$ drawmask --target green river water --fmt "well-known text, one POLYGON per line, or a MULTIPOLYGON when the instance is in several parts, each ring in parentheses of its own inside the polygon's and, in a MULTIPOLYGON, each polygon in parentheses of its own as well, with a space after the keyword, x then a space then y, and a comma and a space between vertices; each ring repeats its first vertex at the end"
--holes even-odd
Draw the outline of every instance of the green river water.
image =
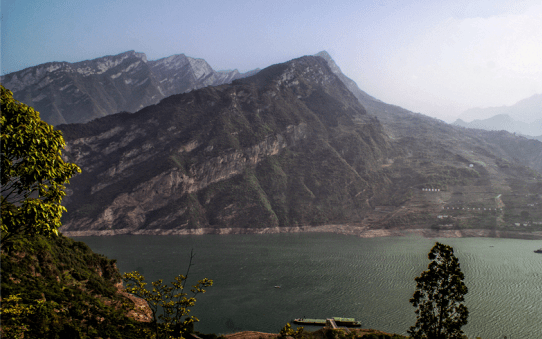
POLYGON ((208 333, 227 333, 243 330, 251 330, 276 333, 288 322, 295 318, 353 317, 362 322, 363 328, 374 328, 393 333, 406 334, 406 330, 415 322, 414 309, 408 301, 415 289, 414 278, 428 267, 427 254, 436 241, 452 246, 459 260, 469 292, 466 297, 466 304, 470 312, 469 323, 463 328, 468 337, 497 338, 542 338, 542 255, 532 252, 542 246, 542 241, 486 238, 463 238, 429 239, 418 237, 388 237, 368 239, 334 234, 297 233, 293 234, 239 235, 73 237, 88 244, 94 251, 115 259, 121 272, 139 270, 150 282, 162 278, 168 283, 176 275, 185 273, 191 248, 196 254, 188 283, 206 277, 214 280, 214 286, 198 298, 192 313, 202 320, 196 326, 196 330, 208 333))

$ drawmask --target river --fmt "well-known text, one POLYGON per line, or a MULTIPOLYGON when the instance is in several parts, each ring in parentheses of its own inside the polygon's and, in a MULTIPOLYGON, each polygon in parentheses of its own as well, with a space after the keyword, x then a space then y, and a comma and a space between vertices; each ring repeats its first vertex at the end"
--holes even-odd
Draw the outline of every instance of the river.
POLYGON ((542 255, 532 252, 542 246, 542 241, 492 238, 453 238, 431 239, 416 236, 367 238, 326 233, 297 233, 293 234, 170 236, 123 235, 107 237, 72 237, 88 244, 94 251, 115 259, 121 272, 139 270, 150 282, 161 278, 168 282, 176 275, 185 273, 191 249, 195 251, 194 264, 190 272, 189 283, 205 277, 215 280, 206 294, 200 295, 192 312, 201 320, 196 326, 196 330, 207 333, 230 333, 235 331, 248 330, 276 333, 288 322, 297 317, 323 318, 335 316, 354 317, 362 322, 363 328, 374 328, 393 333, 404 334, 415 321, 414 309, 408 301, 415 289, 414 278, 428 267, 427 254, 436 241, 452 246, 459 260, 469 292, 465 302, 470 312, 469 323, 463 328, 468 337, 497 338, 542 338, 542 255))

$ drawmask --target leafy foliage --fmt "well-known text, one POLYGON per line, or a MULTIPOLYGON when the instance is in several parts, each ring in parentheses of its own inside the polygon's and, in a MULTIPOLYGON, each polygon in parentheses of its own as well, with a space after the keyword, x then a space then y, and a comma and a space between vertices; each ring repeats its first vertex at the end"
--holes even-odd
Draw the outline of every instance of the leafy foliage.
POLYGON ((119 293, 116 286, 121 280, 114 261, 92 252, 86 244, 74 241, 61 235, 57 237, 38 236, 16 240, 10 253, 2 252, 1 256, 2 324, 2 337, 17 338, 24 334, 24 338, 92 338, 96 337, 111 338, 136 338, 138 331, 144 330, 149 324, 137 322, 125 315, 133 308, 132 302, 119 293))
POLYGON ((151 309, 153 318, 152 325, 154 333, 147 331, 146 336, 153 338, 182 338, 184 333, 191 332, 193 328, 193 323, 200 321, 195 316, 188 316, 189 308, 194 306, 196 301, 195 296, 200 293, 206 293, 204 288, 212 286, 213 281, 206 278, 198 281, 198 283, 191 288, 192 296, 188 298, 188 293, 185 292, 185 285, 192 262, 193 256, 192 252, 190 259, 190 263, 186 275, 180 275, 174 278, 170 286, 164 284, 162 279, 152 282, 152 290, 146 289, 145 278, 137 271, 123 274, 123 279, 127 284, 126 291, 146 300, 151 309))
POLYGON ((1 219, 2 245, 9 247, 14 238, 23 235, 43 234, 42 235, 58 234, 57 230, 61 225, 60 219, 65 207, 61 206, 61 201, 65 193, 65 185, 74 174, 80 172, 80 168, 76 165, 71 163, 65 163, 61 157, 61 151, 65 145, 62 133, 40 119, 39 114, 33 108, 14 100, 12 92, 1 86, 1 186, 1 219))
POLYGON ((298 327, 296 330, 292 329, 290 323, 288 323, 280 330, 279 334, 279 338, 281 338, 292 337, 296 339, 300 339, 303 338, 305 332, 303 327, 298 327))
MULTIPOLYGON (((2 336, 5 338, 24 338, 24 333, 29 331, 28 327, 24 324, 24 319, 36 313, 36 305, 27 305, 20 303, 21 299, 18 295, 11 295, 2 300, 2 307, 0 310, 0 314, 4 323, 2 330, 2 336), (11 321, 7 321, 5 325, 5 319, 11 319, 11 321)), ((38 305, 44 302, 39 300, 38 305)))
POLYGON ((435 339, 460 339, 464 336, 461 327, 467 323, 469 311, 463 303, 464 295, 468 293, 468 289, 464 283, 464 275, 461 271, 458 260, 455 256, 452 247, 437 242, 428 255, 431 262, 426 270, 419 277, 415 278, 417 285, 416 290, 410 301, 416 309, 417 320, 415 325, 410 328, 408 332, 414 339, 420 338, 435 339))

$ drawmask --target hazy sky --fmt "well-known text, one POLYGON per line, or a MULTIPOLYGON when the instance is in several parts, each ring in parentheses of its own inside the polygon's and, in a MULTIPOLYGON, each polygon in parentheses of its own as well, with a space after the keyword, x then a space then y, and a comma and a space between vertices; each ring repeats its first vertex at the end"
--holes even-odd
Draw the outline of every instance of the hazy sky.
POLYGON ((542 93, 542 1, 485 0, 421 1, 354 0, 350 1, 288 0, 235 0, 105 0, 83 1, 55 0, 1 0, 1 69, 4 74, 49 61, 65 61, 74 62, 133 50, 146 53, 149 60, 182 53, 192 57, 203 58, 216 70, 236 68, 244 71, 327 50, 345 74, 357 82, 361 89, 385 102, 450 121, 466 108, 508 105, 538 93, 542 93))

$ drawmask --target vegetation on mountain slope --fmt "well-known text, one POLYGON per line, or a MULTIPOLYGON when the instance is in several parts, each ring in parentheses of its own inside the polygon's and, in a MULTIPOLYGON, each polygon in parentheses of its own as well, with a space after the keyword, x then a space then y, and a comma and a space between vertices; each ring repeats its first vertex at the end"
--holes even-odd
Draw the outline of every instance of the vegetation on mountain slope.
POLYGON ((75 338, 92 337, 131 338, 136 337, 137 322, 126 315, 132 310, 133 302, 119 292, 121 278, 114 261, 92 252, 85 243, 74 241, 61 235, 50 238, 37 235, 16 241, 10 255, 2 250, 1 259, 2 319, 2 333, 7 337, 14 337, 17 332, 24 333, 25 338, 75 338), (29 312, 24 316, 8 313, 8 310, 24 306, 29 312), (13 299, 14 295, 21 300, 13 299))
POLYGON ((193 253, 191 253, 190 260, 186 274, 175 277, 171 285, 164 284, 162 279, 151 283, 152 290, 148 287, 144 277, 140 273, 136 271, 123 274, 123 280, 127 283, 126 287, 126 291, 145 300, 150 308, 152 314, 152 318, 149 328, 143 331, 145 338, 181 338, 186 337, 187 333, 192 333, 194 329, 194 324, 200 320, 194 316, 189 315, 191 307, 195 305, 197 295, 206 292, 205 288, 212 286, 213 281, 206 278, 199 281, 190 289, 191 295, 189 298, 188 288, 185 289, 190 269, 192 265, 193 253))

